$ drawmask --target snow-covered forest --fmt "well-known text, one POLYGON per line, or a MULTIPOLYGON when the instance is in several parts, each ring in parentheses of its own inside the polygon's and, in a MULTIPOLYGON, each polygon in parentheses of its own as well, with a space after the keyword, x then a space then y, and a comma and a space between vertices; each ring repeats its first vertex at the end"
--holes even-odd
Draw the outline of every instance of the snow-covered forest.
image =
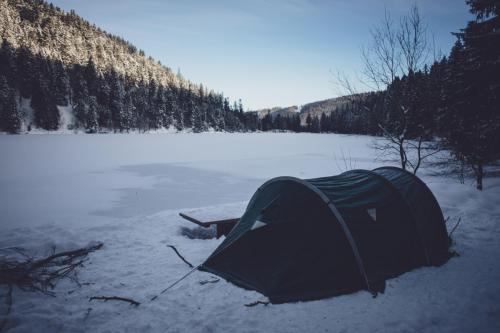
POLYGON ((208 129, 232 131, 244 129, 256 121, 254 114, 244 114, 241 102, 232 104, 222 94, 207 90, 202 85, 194 84, 154 60, 119 37, 110 35, 91 25, 73 12, 66 13, 43 1, 1 1, 0 34, 3 39, 1 50, 0 89, 2 96, 2 130, 14 133, 36 127, 48 130, 55 130, 62 126, 58 108, 70 106, 74 120, 69 124, 70 128, 83 129, 91 133, 104 129, 123 132, 131 129, 146 130, 174 127, 179 130, 190 128, 197 133, 208 129))

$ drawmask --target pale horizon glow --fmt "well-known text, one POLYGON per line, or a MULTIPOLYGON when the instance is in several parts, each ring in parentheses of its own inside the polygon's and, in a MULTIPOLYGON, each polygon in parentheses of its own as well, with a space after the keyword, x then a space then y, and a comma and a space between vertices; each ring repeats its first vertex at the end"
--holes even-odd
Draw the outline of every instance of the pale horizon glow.
MULTIPOLYGON (((195 83, 201 83, 208 88, 223 93, 232 100, 242 99, 246 111, 277 106, 300 105, 337 96, 339 91, 333 82, 332 71, 341 70, 352 75, 360 72, 363 67, 359 49, 370 42, 370 29, 382 19, 386 7, 395 18, 406 12, 415 0, 337 0, 327 1, 305 0, 282 0, 276 1, 254 0, 233 1, 227 0, 206 1, 118 0, 55 0, 50 2, 66 11, 74 9, 78 15, 115 35, 121 36, 155 59, 195 83)), ((446 55, 456 39, 451 33, 459 31, 472 17, 464 0, 421 0, 416 1, 431 33, 435 36, 437 46, 446 55)))

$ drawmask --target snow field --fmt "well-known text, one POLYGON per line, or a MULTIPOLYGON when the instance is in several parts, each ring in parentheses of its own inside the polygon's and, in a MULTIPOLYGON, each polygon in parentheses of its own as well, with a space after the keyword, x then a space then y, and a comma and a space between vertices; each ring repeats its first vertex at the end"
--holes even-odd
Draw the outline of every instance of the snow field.
MULTIPOLYGON (((451 179, 424 175, 431 170, 424 169, 422 174, 439 201, 445 216, 450 216, 449 230, 460 215, 462 220, 454 235, 454 248, 460 255, 439 268, 420 268, 388 281, 385 293, 373 299, 367 291, 317 301, 249 307, 243 304, 266 299, 256 292, 244 290, 222 280, 201 285, 200 281, 211 280, 212 274, 197 271, 153 302, 149 299, 190 270, 167 245, 174 245, 193 266, 201 263, 223 239, 189 239, 181 234, 181 227, 196 227, 178 216, 179 210, 206 219, 239 216, 256 188, 269 178, 283 174, 304 178, 331 175, 341 172, 345 165, 342 156, 348 156, 353 167, 370 169, 383 164, 374 160, 370 137, 302 134, 232 134, 206 133, 198 134, 0 136, 0 151, 4 158, 0 162, 0 247, 21 246, 38 255, 48 254, 54 246, 58 251, 74 249, 95 242, 104 242, 104 248, 89 255, 90 260, 79 272, 81 287, 67 280, 56 287, 54 297, 14 290, 13 307, 6 328, 10 332, 352 332, 500 332, 500 266, 497 261, 500 254, 500 180, 487 178, 485 192, 477 192, 471 184, 462 185, 451 179), (138 308, 121 302, 88 301, 89 297, 98 295, 130 297, 142 303, 138 308)), ((0 318, 4 312, 4 302, 0 302, 0 318)))

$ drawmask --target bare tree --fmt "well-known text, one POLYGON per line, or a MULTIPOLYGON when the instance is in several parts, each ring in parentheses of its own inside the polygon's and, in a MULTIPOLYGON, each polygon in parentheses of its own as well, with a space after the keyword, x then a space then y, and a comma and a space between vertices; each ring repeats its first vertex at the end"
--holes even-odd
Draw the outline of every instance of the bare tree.
MULTIPOLYGON (((432 46, 429 42, 427 28, 420 15, 418 8, 415 4, 407 14, 400 19, 397 25, 386 8, 382 22, 370 31, 372 42, 368 47, 363 47, 361 53, 364 64, 363 75, 359 82, 372 89, 379 90, 386 90, 397 78, 410 75, 423 68, 427 62, 432 46)), ((415 174, 421 166, 424 160, 438 152, 438 145, 430 140, 429 129, 419 124, 415 124, 415 113, 422 111, 411 108, 402 101, 392 100, 396 107, 385 115, 378 125, 383 139, 374 141, 374 148, 380 152, 380 156, 398 158, 402 169, 409 169, 415 174)), ((352 97, 353 101, 369 112, 369 106, 365 105, 363 100, 350 79, 343 72, 337 72, 335 78, 336 84, 342 88, 344 93, 352 97)))
POLYGON ((415 72, 423 67, 427 60, 430 50, 428 43, 427 27, 422 20, 417 6, 413 5, 408 14, 401 19, 399 29, 396 33, 399 48, 402 54, 402 73, 407 74, 412 71, 415 72))
POLYGON ((378 90, 383 89, 392 83, 396 76, 400 75, 402 62, 401 51, 399 45, 400 34, 395 28, 394 22, 390 15, 389 11, 385 8, 384 18, 379 26, 374 27, 370 32, 372 40, 372 44, 368 47, 362 47, 362 57, 364 64, 363 74, 365 78, 364 83, 370 86, 374 87, 378 90))

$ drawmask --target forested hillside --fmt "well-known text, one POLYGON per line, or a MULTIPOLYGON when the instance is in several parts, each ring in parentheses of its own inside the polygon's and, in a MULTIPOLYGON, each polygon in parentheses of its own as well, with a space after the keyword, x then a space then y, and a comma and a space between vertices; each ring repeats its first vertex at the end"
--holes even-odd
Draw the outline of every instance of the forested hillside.
POLYGON ((125 131, 130 129, 149 130, 173 126, 177 129, 192 128, 194 132, 211 129, 232 131, 256 127, 255 114, 244 114, 241 103, 232 103, 220 93, 208 90, 201 85, 190 82, 145 54, 121 38, 107 33, 71 12, 67 13, 52 5, 40 0, 0 0, 0 34, 2 41, 0 56, 0 92, 2 108, 1 130, 15 133, 33 126, 53 131, 61 125, 60 108, 68 106, 74 116, 73 127, 92 132, 103 130, 125 131))

